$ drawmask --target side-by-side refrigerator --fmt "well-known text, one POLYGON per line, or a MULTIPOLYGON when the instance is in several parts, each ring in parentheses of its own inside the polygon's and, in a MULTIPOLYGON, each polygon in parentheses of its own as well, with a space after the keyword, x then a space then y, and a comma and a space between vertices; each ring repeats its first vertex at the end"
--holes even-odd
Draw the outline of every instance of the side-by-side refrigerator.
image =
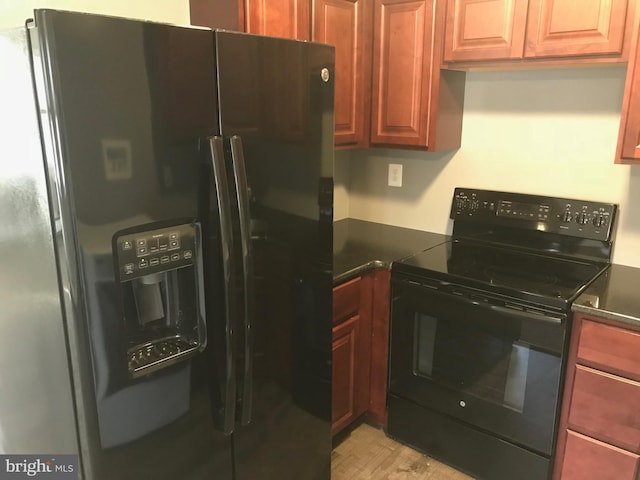
POLYGON ((320 44, 54 10, 36 10, 24 27, 0 33, 0 118, 0 302, 0 454, 79 455, 82 479, 326 479, 330 478, 332 229, 334 48, 320 44))

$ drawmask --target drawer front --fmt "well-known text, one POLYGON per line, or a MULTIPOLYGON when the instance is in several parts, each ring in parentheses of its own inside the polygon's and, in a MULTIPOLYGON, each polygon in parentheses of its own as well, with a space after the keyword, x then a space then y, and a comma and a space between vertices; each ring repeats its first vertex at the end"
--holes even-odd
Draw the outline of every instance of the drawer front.
POLYGON ((335 324, 345 319, 355 315, 359 312, 361 288, 361 277, 356 278, 351 280, 338 286, 333 289, 333 320, 335 324))
POLYGON ((586 320, 581 323, 578 351, 578 362, 588 364, 602 370, 628 377, 640 381, 640 334, 629 330, 586 320))
POLYGON ((577 365, 569 413, 568 424, 570 428, 616 446, 635 452, 640 452, 640 383, 577 365))
POLYGON ((569 430, 567 436, 564 460, 563 459, 561 480, 635 480, 638 469, 638 455, 626 451, 569 430))

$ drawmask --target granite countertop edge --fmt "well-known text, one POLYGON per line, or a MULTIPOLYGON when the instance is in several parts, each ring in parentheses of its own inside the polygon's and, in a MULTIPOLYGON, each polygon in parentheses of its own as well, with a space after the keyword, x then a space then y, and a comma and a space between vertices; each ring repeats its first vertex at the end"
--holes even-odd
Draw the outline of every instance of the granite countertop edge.
POLYGON ((640 317, 621 313, 596 307, 592 307, 578 304, 574 304, 571 310, 575 313, 579 313, 617 322, 637 327, 640 327, 640 317))
POLYGON ((353 268, 338 274, 333 277, 333 285, 335 286, 345 282, 346 281, 356 277, 365 272, 379 268, 390 269, 393 261, 376 260, 372 260, 365 263, 359 265, 353 268))

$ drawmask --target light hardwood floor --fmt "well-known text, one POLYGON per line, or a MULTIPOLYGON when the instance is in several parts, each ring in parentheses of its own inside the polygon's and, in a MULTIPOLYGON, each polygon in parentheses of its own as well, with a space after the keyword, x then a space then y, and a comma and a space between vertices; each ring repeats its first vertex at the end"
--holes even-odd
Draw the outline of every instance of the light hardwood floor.
POLYGON ((332 480, 410 480, 414 479, 425 480, 473 480, 472 478, 454 469, 390 439, 383 432, 366 424, 362 424, 355 429, 338 445, 334 449, 332 455, 332 480))

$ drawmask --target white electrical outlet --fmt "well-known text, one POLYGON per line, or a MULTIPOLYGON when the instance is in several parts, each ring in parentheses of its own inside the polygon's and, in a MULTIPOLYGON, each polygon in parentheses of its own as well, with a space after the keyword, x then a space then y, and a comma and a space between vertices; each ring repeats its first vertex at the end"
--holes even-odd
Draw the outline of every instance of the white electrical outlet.
POLYGON ((402 187, 402 168, 403 168, 402 164, 389 164, 388 171, 388 185, 394 187, 402 187))

